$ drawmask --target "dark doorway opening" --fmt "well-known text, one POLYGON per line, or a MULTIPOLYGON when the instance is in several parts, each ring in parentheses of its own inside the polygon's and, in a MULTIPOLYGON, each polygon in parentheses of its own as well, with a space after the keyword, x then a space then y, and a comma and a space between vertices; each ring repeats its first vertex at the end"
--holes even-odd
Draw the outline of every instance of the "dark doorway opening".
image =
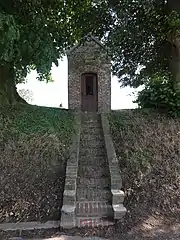
POLYGON ((98 110, 98 98, 97 81, 97 75, 92 73, 84 73, 86 74, 82 74, 81 81, 81 97, 82 95, 81 101, 82 107, 82 111, 95 112, 98 110))

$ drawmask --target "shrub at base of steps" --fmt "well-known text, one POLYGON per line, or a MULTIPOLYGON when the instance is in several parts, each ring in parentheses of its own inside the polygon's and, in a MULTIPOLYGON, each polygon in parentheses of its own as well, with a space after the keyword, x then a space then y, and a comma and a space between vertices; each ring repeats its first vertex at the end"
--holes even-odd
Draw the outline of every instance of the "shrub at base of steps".
POLYGON ((126 110, 124 111, 112 111, 109 115, 109 119, 111 132, 122 175, 123 185, 123 189, 126 195, 124 204, 128 211, 125 221, 125 228, 130 228, 136 226, 140 226, 144 221, 148 221, 152 217, 159 219, 159 224, 165 220, 176 221, 180 223, 180 203, 179 199, 180 193, 180 118, 169 118, 164 115, 142 110, 126 110))
POLYGON ((73 131, 73 117, 71 113, 66 110, 27 105, 25 106, 18 106, 11 108, 0 108, 0 164, 1 168, 0 185, 0 223, 10 222, 41 221, 55 220, 59 219, 60 207, 61 209, 65 174, 65 166, 68 155, 68 151, 73 131))

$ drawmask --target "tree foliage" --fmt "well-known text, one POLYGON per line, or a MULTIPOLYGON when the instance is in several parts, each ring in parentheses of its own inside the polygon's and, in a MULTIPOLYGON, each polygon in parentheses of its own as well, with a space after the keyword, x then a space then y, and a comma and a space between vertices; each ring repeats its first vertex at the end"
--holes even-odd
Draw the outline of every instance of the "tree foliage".
POLYGON ((165 76, 167 72, 172 71, 176 79, 179 75, 176 74, 180 69, 170 67, 176 65, 171 60, 177 53, 177 46, 174 47, 174 41, 179 33, 180 21, 180 17, 178 11, 180 12, 180 5, 178 0, 112 0, 87 0, 77 1, 71 0, 67 1, 63 0, 2 0, 0 4, 0 34, 1 38, 0 49, 0 72, 11 71, 11 75, 5 74, 1 74, 4 79, 0 80, 0 101, 7 93, 2 93, 8 88, 2 87, 5 83, 5 79, 8 79, 10 88, 10 81, 22 82, 26 76, 32 69, 36 69, 40 80, 46 79, 48 82, 51 78, 49 74, 53 63, 58 66, 58 59, 65 55, 65 50, 81 39, 85 35, 89 33, 97 36, 101 40, 105 42, 109 48, 112 55, 113 65, 113 73, 118 76, 123 86, 130 86, 137 87, 140 85, 148 83, 154 75, 165 76), (8 64, 9 68, 2 68, 8 64))
POLYGON ((2 41, 0 46, 1 64, 4 62, 14 62, 17 76, 21 81, 21 77, 26 75, 31 69, 36 69, 41 79, 45 76, 48 76, 52 63, 58 64, 58 60, 65 53, 65 49, 73 44, 85 34, 86 34, 90 31, 101 36, 102 37, 108 26, 107 21, 109 15, 104 2, 93 6, 89 0, 83 0, 80 5, 77 1, 47 0, 39 0, 33 1, 29 0, 25 1, 17 0, 2 0, 0 4, 0 33, 2 41))
POLYGON ((53 62, 58 65, 57 59, 61 57, 65 52, 66 48, 71 46, 87 33, 92 33, 102 39, 106 38, 106 42, 110 49, 113 57, 113 71, 120 79, 123 85, 139 86, 145 82, 150 75, 159 72, 163 72, 168 70, 168 59, 170 52, 168 41, 168 34, 173 30, 179 26, 179 16, 170 13, 171 10, 178 9, 179 5, 175 0, 171 1, 159 0, 128 0, 116 1, 104 0, 98 1, 82 0, 80 5, 78 1, 71 1, 53 0, 49 1, 41 0, 32 1, 10 0, 2 0, 0 4, 0 33, 2 41, 0 47, 1 62, 5 61, 14 62, 18 80, 22 80, 20 76, 25 76, 32 69, 37 69, 41 80, 45 75, 47 78, 53 62), (139 74, 136 73, 139 66, 145 66, 139 74))
POLYGON ((107 40, 112 52, 114 64, 113 65, 113 72, 120 78, 120 82, 125 86, 129 85, 135 87, 144 84, 149 78, 155 74, 163 75, 169 71, 169 62, 172 52, 172 44, 169 39, 175 29, 172 23, 179 23, 175 28, 180 27, 179 22, 179 14, 170 11, 169 2, 162 0, 156 1, 158 0, 124 0, 122 1, 115 1, 112 7, 116 20, 113 27, 110 32, 107 40), (142 65, 143 67, 139 73, 137 71, 142 65))
POLYGON ((133 102, 139 103, 137 104, 142 108, 151 108, 156 109, 165 110, 174 115, 174 114, 179 115, 180 101, 180 97, 177 91, 175 91, 172 79, 170 75, 168 74, 161 76, 155 74, 145 85, 144 89, 138 93, 137 99, 133 102))
POLYGON ((85 34, 92 31, 92 33, 102 37, 107 30, 110 17, 110 15, 104 1, 100 4, 99 3, 94 5, 90 0, 82 0, 81 3, 72 0, 68 1, 58 0, 29 0, 25 1, 19 0, 2 0, 0 3, 0 34, 1 38, 0 49, 0 102, 2 104, 12 103, 20 100, 15 87, 15 83, 23 82, 28 72, 32 70, 37 70, 39 80, 51 80, 50 71, 53 63, 58 66, 58 59, 64 55, 67 48, 71 46, 81 38, 85 34))
POLYGON ((107 44, 111 50, 113 62, 113 73, 118 76, 122 86, 126 86, 137 87, 144 84, 144 90, 140 92, 136 101, 141 106, 139 107, 165 109, 177 114, 177 109, 180 109, 180 33, 180 2, 177 0, 123 0, 121 1, 114 1, 110 2, 110 7, 114 17, 114 23, 110 31, 106 40, 107 44))
POLYGON ((59 20, 58 13, 58 5, 60 8, 60 15, 63 8, 62 1, 20 1, 3 0, 0 6, 1 16, 0 14, 1 30, 2 42, 5 42, 6 45, 1 47, 0 51, 2 54, 5 48, 5 53, 1 55, 1 62, 13 62, 17 72, 18 76, 26 76, 27 72, 31 69, 37 69, 37 70, 41 77, 49 73, 53 61, 57 66, 57 58, 59 58, 63 48, 67 42, 66 37, 65 28, 62 27, 63 23, 63 16, 59 20), (62 20, 59 28, 59 24, 58 26, 60 20, 62 20), (59 31, 61 27, 63 31, 59 31))

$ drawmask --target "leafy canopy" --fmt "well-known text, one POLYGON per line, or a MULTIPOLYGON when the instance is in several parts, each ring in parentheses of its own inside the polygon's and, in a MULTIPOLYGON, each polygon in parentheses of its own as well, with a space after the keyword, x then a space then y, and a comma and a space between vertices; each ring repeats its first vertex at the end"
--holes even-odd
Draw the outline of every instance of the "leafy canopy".
POLYGON ((168 41, 169 37, 178 32, 180 21, 179 14, 170 11, 173 10, 180 10, 180 5, 177 0, 165 1, 167 0, 101 0, 85 0, 77 1, 71 0, 67 1, 63 0, 2 0, 0 4, 0 34, 1 38, 0 49, 0 63, 11 62, 15 67, 18 81, 25 77, 28 71, 35 69, 38 71, 40 80, 45 78, 50 80, 49 74, 53 62, 58 66, 58 60, 64 54, 66 49, 76 43, 80 38, 89 33, 97 36, 106 43, 112 53, 113 67, 113 73, 118 76, 121 82, 124 86, 128 85, 136 87, 148 81, 152 75, 159 73, 161 76, 169 70, 169 58, 171 55, 171 45, 168 41), (138 74, 137 69, 143 66, 138 74))
POLYGON ((58 66, 58 60, 65 53, 65 49, 73 44, 80 39, 83 35, 88 33, 89 31, 98 35, 103 36, 106 31, 108 16, 107 8, 104 5, 105 3, 95 5, 94 6, 90 0, 85 0, 81 1, 81 5, 78 1, 46 0, 28 0, 24 1, 20 0, 2 0, 0 4, 0 34, 1 38, 0 49, 0 63, 1 65, 9 62, 13 64, 16 70, 16 78, 20 81, 32 69, 36 69, 39 74, 40 80, 45 78, 49 80, 49 74, 53 62, 58 66))
POLYGON ((114 62, 113 67, 113 71, 120 79, 123 86, 130 86, 137 87, 145 83, 155 74, 166 75, 169 70, 169 60, 172 53, 171 51, 172 45, 169 39, 173 34, 177 33, 177 30, 180 26, 180 15, 176 12, 172 12, 172 10, 177 10, 176 5, 171 6, 170 1, 160 0, 123 0, 121 1, 114 1, 111 5, 115 19, 114 24, 109 34, 107 41, 112 53, 114 62))

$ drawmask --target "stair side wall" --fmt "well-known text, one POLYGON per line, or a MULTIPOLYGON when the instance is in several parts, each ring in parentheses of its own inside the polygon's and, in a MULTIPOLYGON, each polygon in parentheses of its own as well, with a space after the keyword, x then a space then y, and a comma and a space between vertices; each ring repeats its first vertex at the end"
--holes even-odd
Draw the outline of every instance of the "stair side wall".
POLYGON ((73 134, 72 143, 70 149, 69 160, 68 158, 66 169, 66 175, 64 191, 63 196, 63 205, 61 211, 61 217, 60 226, 64 228, 70 228, 75 227, 76 222, 75 215, 76 201, 77 181, 78 166, 79 154, 80 139, 81 127, 81 116, 79 113, 75 113, 75 117, 74 118, 76 127, 76 131, 74 135, 73 134))
POLYGON ((126 207, 125 209, 123 205, 124 197, 124 192, 121 190, 122 186, 122 180, 117 158, 112 139, 110 134, 109 123, 107 116, 107 114, 103 113, 101 115, 101 120, 104 138, 107 156, 108 161, 109 165, 110 174, 111 178, 111 186, 112 200, 112 204, 114 211, 114 219, 122 219, 126 212, 126 207))

